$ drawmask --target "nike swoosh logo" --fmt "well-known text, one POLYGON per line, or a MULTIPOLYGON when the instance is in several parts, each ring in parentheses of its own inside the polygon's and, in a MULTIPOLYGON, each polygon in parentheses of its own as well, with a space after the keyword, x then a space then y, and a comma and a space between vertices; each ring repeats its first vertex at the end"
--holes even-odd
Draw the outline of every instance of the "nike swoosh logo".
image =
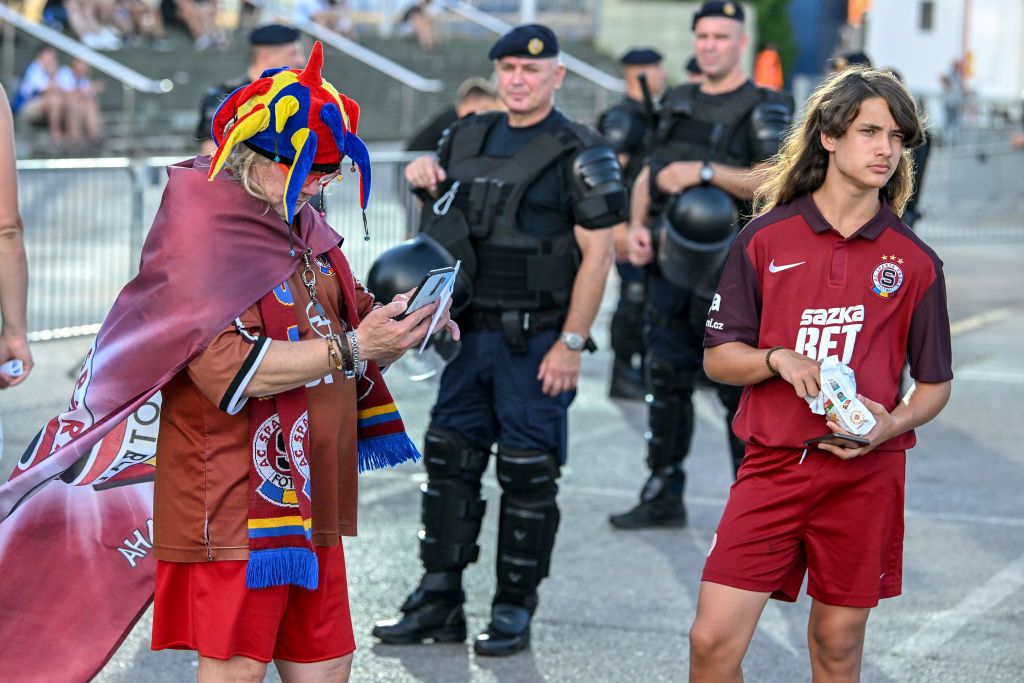
POLYGON ((775 273, 789 269, 807 263, 804 261, 785 265, 777 266, 774 264, 774 260, 772 260, 769 266, 769 270, 771 273, 775 273))

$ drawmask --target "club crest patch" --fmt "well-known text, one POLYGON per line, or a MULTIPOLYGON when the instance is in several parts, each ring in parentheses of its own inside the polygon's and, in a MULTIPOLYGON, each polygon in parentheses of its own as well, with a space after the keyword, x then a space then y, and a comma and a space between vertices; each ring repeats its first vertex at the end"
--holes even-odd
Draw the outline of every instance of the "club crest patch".
POLYGON ((873 286, 871 291, 882 299, 890 299, 894 297, 898 289, 902 286, 904 279, 904 275, 902 269, 894 262, 889 260, 885 260, 873 270, 871 278, 873 286))
MULTIPOLYGON (((259 495, 269 502, 281 507, 292 508, 298 505, 283 435, 281 431, 279 416, 275 414, 264 421, 259 427, 254 435, 252 452, 255 469, 263 482, 256 488, 259 495)), ((309 497, 309 466, 304 437, 308 430, 308 417, 305 413, 296 422, 289 436, 289 443, 298 468, 305 480, 304 494, 309 497)))

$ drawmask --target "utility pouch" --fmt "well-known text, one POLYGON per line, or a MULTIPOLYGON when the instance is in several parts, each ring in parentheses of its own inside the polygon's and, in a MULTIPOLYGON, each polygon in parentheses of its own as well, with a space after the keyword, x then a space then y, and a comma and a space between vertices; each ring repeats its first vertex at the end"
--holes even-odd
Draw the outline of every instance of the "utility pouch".
POLYGON ((510 311, 502 311, 500 320, 502 332, 509 347, 511 353, 515 355, 521 355, 527 353, 528 349, 525 331, 523 328, 522 312, 515 310, 510 311))

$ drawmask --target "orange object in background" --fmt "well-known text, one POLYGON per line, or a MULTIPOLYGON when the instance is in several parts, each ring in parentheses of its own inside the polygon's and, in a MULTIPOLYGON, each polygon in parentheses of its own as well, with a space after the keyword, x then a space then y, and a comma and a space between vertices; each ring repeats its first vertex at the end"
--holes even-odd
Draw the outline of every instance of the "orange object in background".
POLYGON ((768 46, 761 50, 758 54, 755 62, 754 81, 756 85, 776 90, 781 90, 784 82, 781 58, 778 52, 774 47, 768 46))
POLYGON ((870 8, 871 4, 871 0, 848 0, 848 23, 852 26, 857 27, 861 25, 863 16, 870 8))

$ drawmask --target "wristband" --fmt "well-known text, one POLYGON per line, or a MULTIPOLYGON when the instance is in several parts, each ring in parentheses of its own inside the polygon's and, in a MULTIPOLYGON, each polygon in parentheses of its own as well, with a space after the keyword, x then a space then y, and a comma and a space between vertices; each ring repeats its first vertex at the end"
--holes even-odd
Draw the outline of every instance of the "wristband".
POLYGON ((361 362, 358 341, 355 331, 350 331, 345 334, 348 340, 352 358, 353 374, 359 374, 360 362, 361 362))
POLYGON ((344 371, 344 355, 341 350, 340 339, 337 334, 332 334, 324 338, 327 343, 329 367, 333 367, 337 371, 344 371))
POLYGON ((772 376, 777 377, 780 375, 779 371, 774 367, 772 365, 770 361, 771 356, 774 352, 786 348, 783 346, 775 346, 768 351, 765 356, 765 363, 770 372, 771 372, 772 376))

